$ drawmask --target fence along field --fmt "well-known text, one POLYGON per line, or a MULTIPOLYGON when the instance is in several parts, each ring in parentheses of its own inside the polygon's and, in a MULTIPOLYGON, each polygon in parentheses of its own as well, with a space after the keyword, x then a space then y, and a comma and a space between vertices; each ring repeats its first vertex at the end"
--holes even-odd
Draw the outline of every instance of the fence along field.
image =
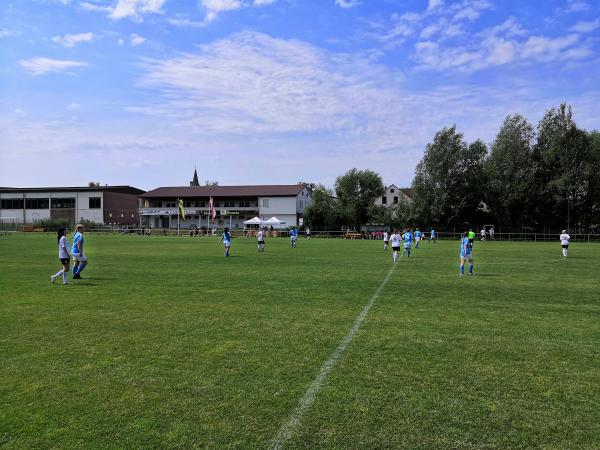
MULTIPOLYGON (((301 239, 296 250, 289 247, 289 239, 267 239, 265 254, 256 252, 256 239, 234 238, 231 258, 224 258, 216 239, 155 236, 88 234, 89 266, 79 284, 52 286, 47 277, 57 269, 55 237, 44 233, 16 233, 0 241, 1 274, 0 333, 4 361, 0 368, 0 440, 5 447, 207 447, 268 448, 297 406, 326 361, 334 353, 390 270, 391 257, 377 240, 301 239)), ((568 260, 561 257, 559 242, 491 242, 475 244, 475 277, 458 278, 458 242, 444 239, 436 244, 424 243, 409 261, 402 258, 351 340, 282 446, 286 448, 459 447, 523 447, 592 448, 600 439, 600 397, 598 351, 600 340, 598 281, 600 247, 595 243, 573 243, 568 260)))

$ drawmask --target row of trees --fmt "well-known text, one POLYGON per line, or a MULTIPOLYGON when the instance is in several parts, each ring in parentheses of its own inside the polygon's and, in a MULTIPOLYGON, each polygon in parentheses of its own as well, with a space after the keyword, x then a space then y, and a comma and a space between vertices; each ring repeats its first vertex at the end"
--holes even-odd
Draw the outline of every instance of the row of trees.
POLYGON ((313 186, 313 202, 306 212, 306 222, 313 228, 337 229, 344 225, 359 227, 367 223, 382 223, 388 226, 403 226, 409 224, 431 225, 443 229, 449 229, 466 222, 477 224, 489 223, 496 225, 496 230, 511 231, 556 231, 566 227, 574 231, 596 231, 600 223, 600 133, 596 131, 589 132, 578 128, 573 119, 570 105, 563 104, 547 111, 536 128, 524 117, 518 114, 507 116, 495 139, 489 146, 480 140, 468 144, 455 126, 440 130, 427 146, 423 157, 417 166, 412 185, 413 195, 411 203, 401 202, 393 209, 375 206, 373 201, 385 191, 381 177, 372 171, 354 169, 336 179, 334 191, 321 185, 313 186))

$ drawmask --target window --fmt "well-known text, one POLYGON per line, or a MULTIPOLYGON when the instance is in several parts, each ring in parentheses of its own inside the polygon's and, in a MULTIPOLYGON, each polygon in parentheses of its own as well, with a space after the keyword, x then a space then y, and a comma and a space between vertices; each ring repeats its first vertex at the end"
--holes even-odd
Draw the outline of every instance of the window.
POLYGON ((166 202, 165 205, 165 207, 170 208, 175 208, 176 206, 176 202, 166 202))
POLYGON ((70 209, 75 208, 75 198, 52 198, 51 201, 51 207, 54 209, 70 209))
POLYGON ((101 208, 101 198, 99 197, 90 197, 89 200, 89 208, 92 209, 97 209, 101 208))
POLYGON ((390 193, 394 193, 394 189, 390 189, 390 193))
POLYGON ((269 199, 263 199, 263 202, 262 200, 263 205, 262 206, 266 208, 269 208, 269 199))
POLYGON ((184 201, 183 203, 185 208, 192 207, 193 203, 194 202, 188 201, 184 201))
POLYGON ((394 196, 393 201, 394 204, 397 204, 398 202, 398 196, 394 196))
POLYGON ((4 209, 23 209, 23 199, 2 199, 1 202, 1 208, 4 209))
POLYGON ((235 206, 235 201, 224 201, 223 203, 223 207, 235 207, 236 205, 235 206))
POLYGON ((387 204, 387 198, 386 196, 382 196, 382 204, 387 204))
POLYGON ((154 208, 158 208, 162 207, 162 202, 160 201, 150 201, 149 206, 149 207, 154 208))
POLYGON ((195 202, 194 203, 194 207, 205 207, 207 206, 207 202, 205 201, 197 201, 195 202))
POLYGON ((240 201, 239 203, 239 207, 249 207, 251 206, 250 201, 240 201))
POLYGON ((213 205, 216 209, 216 207, 220 207, 222 206, 222 202, 220 201, 214 201, 213 205))
POLYGON ((49 199, 45 198, 34 198, 32 199, 26 199, 26 209, 48 209, 49 207, 49 199))

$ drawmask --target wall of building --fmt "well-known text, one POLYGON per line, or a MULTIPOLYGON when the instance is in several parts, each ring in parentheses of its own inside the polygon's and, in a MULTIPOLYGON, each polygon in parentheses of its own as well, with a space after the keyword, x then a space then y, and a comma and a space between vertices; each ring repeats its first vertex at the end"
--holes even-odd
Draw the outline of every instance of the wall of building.
POLYGON ((137 195, 105 191, 104 194, 104 201, 102 207, 105 223, 115 223, 121 225, 138 225, 139 223, 138 209, 139 205, 139 199, 137 195))

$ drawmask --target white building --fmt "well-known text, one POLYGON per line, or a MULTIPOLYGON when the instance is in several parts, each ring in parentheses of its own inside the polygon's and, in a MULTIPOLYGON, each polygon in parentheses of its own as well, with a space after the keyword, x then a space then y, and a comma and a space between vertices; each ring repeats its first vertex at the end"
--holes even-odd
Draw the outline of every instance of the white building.
POLYGON ((412 189, 408 188, 399 188, 393 184, 384 188, 385 190, 382 196, 376 199, 375 203, 377 206, 394 207, 401 201, 410 203, 412 200, 411 196, 412 194, 412 189))
POLYGON ((138 197, 145 191, 128 186, 95 186, 93 187, 55 187, 33 188, 0 188, 0 222, 12 222, 20 224, 34 224, 38 221, 48 219, 65 220, 72 224, 85 220, 102 224, 134 225, 138 223, 138 197))
POLYGON ((274 216, 289 226, 302 226, 305 208, 311 203, 310 194, 303 184, 289 185, 222 186, 205 186, 159 187, 140 196, 140 207, 139 211, 141 226, 155 228, 177 228, 179 214, 177 206, 178 199, 183 200, 185 212, 185 222, 179 225, 184 228, 197 227, 222 227, 243 228, 243 222, 257 216, 263 220, 267 220, 274 216), (213 223, 211 219, 209 203, 212 197, 216 216, 213 223))

